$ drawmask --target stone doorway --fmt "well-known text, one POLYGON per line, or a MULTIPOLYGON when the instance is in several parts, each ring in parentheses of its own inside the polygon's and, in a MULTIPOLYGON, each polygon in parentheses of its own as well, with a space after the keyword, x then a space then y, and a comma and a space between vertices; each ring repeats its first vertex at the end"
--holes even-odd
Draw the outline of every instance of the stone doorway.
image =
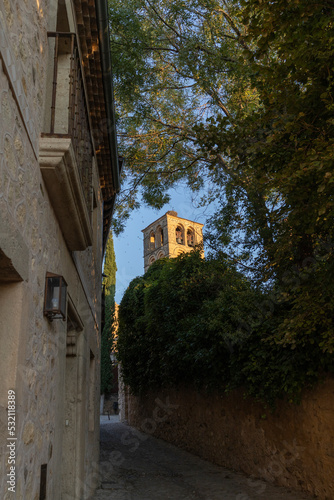
POLYGON ((83 324, 74 306, 69 298, 67 321, 66 349, 65 372, 64 401, 64 423, 62 457, 62 499, 79 499, 80 497, 84 476, 84 410, 83 406, 84 398, 82 393, 83 389, 83 362, 84 358, 83 347, 83 324))

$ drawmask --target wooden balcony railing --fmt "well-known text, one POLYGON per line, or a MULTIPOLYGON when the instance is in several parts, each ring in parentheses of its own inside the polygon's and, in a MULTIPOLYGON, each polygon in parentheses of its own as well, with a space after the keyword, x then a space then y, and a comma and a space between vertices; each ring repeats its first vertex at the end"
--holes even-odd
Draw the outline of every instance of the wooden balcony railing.
POLYGON ((71 138, 84 197, 89 216, 92 210, 92 179, 93 145, 86 97, 81 63, 75 33, 48 32, 50 50, 54 52, 49 65, 49 83, 52 78, 52 85, 48 85, 47 102, 44 125, 43 137, 71 138))

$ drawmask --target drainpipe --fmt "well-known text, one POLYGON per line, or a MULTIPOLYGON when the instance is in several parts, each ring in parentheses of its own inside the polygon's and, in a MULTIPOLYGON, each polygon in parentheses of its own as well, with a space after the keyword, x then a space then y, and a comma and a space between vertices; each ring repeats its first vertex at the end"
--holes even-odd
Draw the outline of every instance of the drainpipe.
POLYGON ((96 0, 96 7, 99 36, 102 70, 103 84, 106 107, 106 111, 108 123, 108 136, 112 162, 112 172, 114 192, 119 192, 120 188, 119 161, 118 156, 117 139, 115 119, 115 109, 113 88, 112 71, 111 61, 110 44, 109 21, 108 16, 108 7, 107 0, 96 0))

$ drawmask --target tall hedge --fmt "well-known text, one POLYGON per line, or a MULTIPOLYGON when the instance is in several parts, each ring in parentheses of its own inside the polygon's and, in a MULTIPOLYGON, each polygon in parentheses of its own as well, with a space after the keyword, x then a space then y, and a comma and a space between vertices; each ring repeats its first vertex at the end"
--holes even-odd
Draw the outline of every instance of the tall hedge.
POLYGON ((275 329, 281 324, 289 307, 286 303, 268 307, 268 294, 252 287, 251 283, 232 266, 223 260, 210 258, 203 260, 198 251, 171 259, 162 259, 153 264, 144 276, 133 279, 120 304, 119 323, 118 356, 122 363, 124 378, 134 393, 140 393, 152 388, 176 387, 180 384, 194 386, 200 389, 224 391, 242 386, 246 393, 273 406, 277 398, 287 397, 291 401, 298 401, 303 388, 313 385, 322 373, 334 371, 332 357, 317 346, 300 345, 293 348, 279 344, 274 337, 275 329))

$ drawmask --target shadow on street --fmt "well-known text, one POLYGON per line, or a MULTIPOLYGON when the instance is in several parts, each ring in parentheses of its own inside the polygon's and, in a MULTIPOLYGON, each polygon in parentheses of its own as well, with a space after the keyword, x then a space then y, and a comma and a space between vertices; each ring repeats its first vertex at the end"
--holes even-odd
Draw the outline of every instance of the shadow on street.
POLYGON ((274 486, 265 482, 247 477, 210 463, 172 445, 136 430, 119 422, 119 415, 110 415, 110 419, 106 416, 101 417, 101 450, 100 455, 101 487, 96 493, 93 500, 225 500, 308 500, 312 497, 288 489, 274 486))

